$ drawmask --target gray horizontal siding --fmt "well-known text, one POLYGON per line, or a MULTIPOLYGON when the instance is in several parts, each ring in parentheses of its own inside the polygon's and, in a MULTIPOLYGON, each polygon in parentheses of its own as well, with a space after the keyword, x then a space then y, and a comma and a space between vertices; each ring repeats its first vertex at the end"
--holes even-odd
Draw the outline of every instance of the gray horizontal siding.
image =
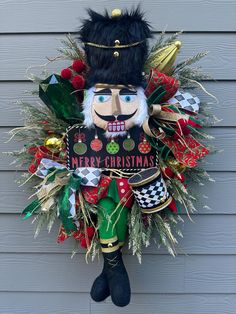
MULTIPOLYGON (((210 255, 229 255, 236 254, 236 232, 235 228, 236 222, 236 209, 234 214, 228 215, 221 214, 215 215, 197 215, 193 216, 193 223, 188 220, 187 216, 183 215, 185 222, 181 228, 184 235, 184 239, 179 239, 179 244, 177 250, 179 255, 191 254, 192 255, 201 255, 205 254, 210 255)), ((33 238, 34 230, 34 226, 30 223, 30 219, 27 221, 22 221, 18 215, 12 214, 1 214, 0 227, 0 253, 55 253, 62 254, 67 253, 69 260, 74 244, 73 240, 69 239, 62 244, 57 244, 56 242, 59 225, 57 222, 49 235, 47 230, 43 230, 36 239, 33 238)), ((164 248, 160 250, 154 244, 143 250, 144 255, 151 254, 160 255, 164 255, 168 254, 164 248)), ((131 252, 126 249, 124 254, 131 254, 131 252)), ((85 253, 82 248, 79 253, 85 253)), ((83 255, 79 257, 83 259, 83 255)))
POLYGON ((53 32, 74 32, 80 23, 79 19, 85 15, 85 8, 91 7, 95 10, 102 12, 104 7, 110 11, 115 7, 124 8, 132 6, 130 5, 140 3, 146 12, 147 19, 151 22, 154 30, 162 30, 167 27, 167 30, 171 30, 182 29, 190 31, 236 31, 236 26, 235 17, 236 3, 232 0, 212 0, 208 1, 186 0, 166 0, 158 0, 132 1, 118 0, 120 1, 110 0, 89 1, 81 0, 68 0, 25 1, 9 0, 0 2, 0 32, 8 33, 53 32), (12 10, 16 10, 15 14, 12 14, 12 10))
POLYGON ((53 293, 45 292, 47 293, 39 292, 41 293, 33 292, 2 292, 0 295, 0 308, 1 314, 40 314, 44 313, 57 314, 90 314, 90 299, 88 293, 53 293))
MULTIPOLYGON (((204 70, 213 76, 217 81, 211 80, 204 83, 205 88, 219 98, 219 104, 212 104, 213 111, 222 121, 208 132, 216 137, 213 142, 222 153, 208 158, 204 165, 216 182, 193 188, 197 193, 208 195, 208 199, 203 200, 212 210, 203 209, 202 203, 198 205, 198 213, 194 214, 192 224, 184 214, 185 224, 181 227, 185 238, 179 240, 178 255, 175 259, 168 255, 165 249, 157 250, 155 246, 145 249, 142 265, 125 249, 125 260, 130 276, 133 293, 131 303, 127 308, 115 308, 110 299, 99 304, 91 301, 88 293, 93 280, 101 268, 101 261, 86 265, 83 254, 79 254, 71 260, 70 253, 74 243, 70 240, 60 245, 56 244, 57 224, 49 235, 45 229, 36 240, 33 236, 34 226, 28 221, 22 221, 19 214, 26 204, 29 194, 24 187, 20 188, 13 182, 18 176, 14 167, 9 165, 9 159, 1 153, 0 158, 0 314, 40 314, 49 313, 62 314, 66 313, 93 314, 119 313, 136 314, 146 313, 161 314, 173 313, 178 314, 235 314, 236 302, 236 209, 234 196, 236 188, 236 129, 235 118, 236 110, 234 93, 236 85, 236 42, 235 38, 236 24, 235 14, 236 4, 234 0, 211 0, 207 1, 187 0, 176 1, 172 0, 146 0, 140 2, 147 13, 147 18, 153 26, 154 31, 159 32, 165 29, 171 33, 182 29, 186 32, 181 37, 183 47, 179 60, 201 51, 210 50, 209 56, 200 62, 204 70)), ((13 101, 22 99, 35 102, 39 99, 23 93, 33 87, 25 75, 26 68, 31 65, 40 65, 46 62, 45 56, 52 57, 56 56, 60 38, 64 38, 64 33, 75 32, 80 23, 78 17, 84 17, 85 7, 92 7, 100 12, 104 6, 109 10, 115 7, 125 7, 127 1, 115 1, 49 0, 25 1, 9 0, 0 2, 0 151, 12 150, 23 145, 15 142, 4 144, 7 138, 5 132, 14 126, 22 125, 23 117, 19 115, 19 107, 13 101)), ((51 71, 59 72, 61 68, 70 64, 66 62, 51 66, 51 71)), ((197 94, 203 101, 211 99, 198 90, 197 94)), ((129 6, 140 1, 129 1, 129 6)))
MULTIPOLYGON (((125 255, 124 260, 130 276, 132 291, 135 293, 153 294, 158 293, 188 293, 231 293, 236 294, 236 259, 235 255, 180 255, 174 258, 168 255, 158 255, 148 254, 143 256, 143 262, 142 267, 133 255, 125 255)), ((93 281, 97 274, 101 271, 102 263, 95 262, 95 263, 86 264, 83 255, 77 255, 72 260, 68 254, 18 253, 1 253, 0 276, 0 291, 27 291, 44 292, 48 291, 55 292, 89 292, 93 281)))
POLYGON ((101 314, 107 313, 118 314, 144 314, 142 313, 168 314, 172 313, 177 314, 207 314, 224 313, 231 314, 235 313, 236 301, 235 295, 227 294, 223 295, 213 294, 161 294, 150 295, 136 294, 132 296, 131 303, 129 307, 124 309, 114 308, 111 302, 108 301, 104 304, 96 304, 92 301, 91 306, 92 313, 101 314))
POLYGON ((40 292, 1 292, 0 297, 1 309, 3 314, 40 314, 44 313, 63 314, 84 314, 91 313, 102 314, 106 313, 119 314, 141 314, 146 313, 167 314, 171 313, 178 314, 211 314, 220 313, 231 314, 235 313, 236 302, 236 298, 234 294, 170 294, 133 294, 129 307, 123 308, 114 307, 109 298, 106 302, 99 303, 91 302, 87 293, 72 293, 48 292, 44 293, 40 292), (14 302, 9 302, 9 300, 14 300, 14 302))
MULTIPOLYGON (((36 66, 46 63, 45 55, 52 58, 58 55, 57 49, 60 45, 59 38, 65 38, 61 35, 41 34, 36 35, 32 34, 26 35, 21 34, 17 35, 1 35, 1 43, 0 76, 0 80, 24 80, 27 78, 25 73, 29 65, 36 66), (45 52, 45 47, 47 48, 45 52)), ((236 45, 235 34, 184 34, 180 37, 183 42, 183 48, 178 59, 180 60, 202 51, 210 51, 208 57, 199 62, 199 66, 202 66, 206 72, 213 76, 217 80, 223 80, 236 79, 236 57, 235 53, 236 45)), ((68 62, 57 62, 53 65, 51 65, 50 69, 56 71, 60 70, 63 66, 68 65, 68 62)), ((34 72, 38 73, 35 68, 34 72)))

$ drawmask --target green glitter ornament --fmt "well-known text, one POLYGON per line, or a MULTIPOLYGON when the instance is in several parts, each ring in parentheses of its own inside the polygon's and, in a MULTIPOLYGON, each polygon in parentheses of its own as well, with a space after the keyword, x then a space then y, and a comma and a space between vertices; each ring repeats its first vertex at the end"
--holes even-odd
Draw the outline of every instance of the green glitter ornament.
POLYGON ((87 150, 87 146, 86 144, 81 142, 80 140, 78 143, 74 144, 73 149, 76 154, 81 155, 85 154, 87 150))
POLYGON ((129 136, 128 134, 127 139, 124 140, 123 145, 124 150, 129 151, 129 152, 133 150, 135 148, 135 144, 134 140, 130 138, 130 134, 129 136))
POLYGON ((118 143, 116 143, 113 139, 111 142, 106 145, 106 149, 109 154, 116 154, 118 153, 120 148, 118 143))

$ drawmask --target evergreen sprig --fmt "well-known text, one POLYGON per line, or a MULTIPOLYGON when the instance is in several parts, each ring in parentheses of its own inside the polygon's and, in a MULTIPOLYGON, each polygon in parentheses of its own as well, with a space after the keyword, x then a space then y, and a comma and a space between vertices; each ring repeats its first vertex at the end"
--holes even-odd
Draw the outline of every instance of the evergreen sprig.
POLYGON ((77 43, 75 38, 73 38, 69 33, 66 37, 66 40, 62 39, 61 42, 63 45, 63 47, 58 49, 58 50, 62 55, 65 59, 74 60, 84 60, 85 62, 85 56, 84 52, 79 46, 77 43))

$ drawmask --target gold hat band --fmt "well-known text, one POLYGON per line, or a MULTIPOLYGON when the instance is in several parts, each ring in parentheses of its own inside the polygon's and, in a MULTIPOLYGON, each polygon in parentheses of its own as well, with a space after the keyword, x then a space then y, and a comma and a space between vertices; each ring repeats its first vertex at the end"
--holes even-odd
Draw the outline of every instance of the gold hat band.
POLYGON ((129 87, 130 88, 134 88, 134 86, 129 84, 128 85, 116 84, 110 84, 102 83, 98 83, 94 85, 96 86, 94 87, 99 88, 112 88, 110 89, 115 88, 120 89, 129 87))
POLYGON ((90 46, 98 48, 109 49, 120 49, 132 47, 136 46, 144 42, 144 41, 145 40, 129 44, 123 45, 117 44, 113 46, 110 46, 98 44, 90 42, 86 42, 83 44, 90 46))

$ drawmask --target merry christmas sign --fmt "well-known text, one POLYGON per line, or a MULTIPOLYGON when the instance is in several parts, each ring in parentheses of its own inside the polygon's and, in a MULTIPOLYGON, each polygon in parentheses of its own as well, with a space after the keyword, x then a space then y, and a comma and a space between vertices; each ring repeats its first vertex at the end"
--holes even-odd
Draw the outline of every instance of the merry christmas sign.
POLYGON ((156 166, 158 161, 157 151, 149 144, 144 135, 143 130, 139 127, 133 127, 124 137, 110 138, 106 138, 104 131, 98 128, 93 128, 89 129, 82 126, 73 126, 67 130, 67 145, 68 167, 71 171, 81 167, 90 167, 110 169, 120 169, 132 171, 156 166))

